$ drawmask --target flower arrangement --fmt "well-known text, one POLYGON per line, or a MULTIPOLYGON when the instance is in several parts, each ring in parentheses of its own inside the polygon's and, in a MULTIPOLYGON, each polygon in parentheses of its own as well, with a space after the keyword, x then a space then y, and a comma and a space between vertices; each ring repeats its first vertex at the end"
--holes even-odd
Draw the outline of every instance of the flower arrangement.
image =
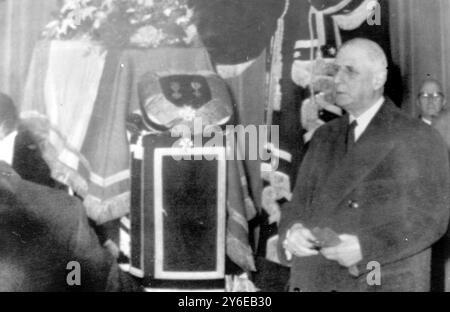
POLYGON ((134 46, 146 48, 165 46, 188 46, 197 35, 196 27, 193 22, 193 11, 188 5, 188 0, 65 0, 63 6, 56 15, 56 19, 52 21, 46 26, 43 34, 45 38, 67 40, 84 37, 101 42, 107 47, 113 47, 134 46))

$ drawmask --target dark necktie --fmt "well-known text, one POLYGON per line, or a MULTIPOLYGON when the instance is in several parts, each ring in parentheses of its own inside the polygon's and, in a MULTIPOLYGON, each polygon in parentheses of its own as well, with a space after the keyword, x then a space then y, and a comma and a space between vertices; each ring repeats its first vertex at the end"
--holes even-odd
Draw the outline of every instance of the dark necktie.
POLYGON ((357 121, 355 120, 349 124, 347 129, 346 144, 346 153, 348 153, 351 151, 355 144, 355 129, 357 125, 357 121))

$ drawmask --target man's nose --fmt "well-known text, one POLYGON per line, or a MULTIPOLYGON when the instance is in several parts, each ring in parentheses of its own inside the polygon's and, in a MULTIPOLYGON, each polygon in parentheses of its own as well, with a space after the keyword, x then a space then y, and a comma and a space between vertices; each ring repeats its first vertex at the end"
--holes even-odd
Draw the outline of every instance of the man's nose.
POLYGON ((341 83, 342 81, 342 71, 340 70, 338 70, 334 76, 334 83, 337 84, 341 83))

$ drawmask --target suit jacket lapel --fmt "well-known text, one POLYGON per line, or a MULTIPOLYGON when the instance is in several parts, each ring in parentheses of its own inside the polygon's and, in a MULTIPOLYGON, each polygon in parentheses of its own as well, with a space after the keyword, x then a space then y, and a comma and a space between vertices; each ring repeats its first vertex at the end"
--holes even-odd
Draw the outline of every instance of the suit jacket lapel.
POLYGON ((345 155, 345 149, 346 131, 349 120, 348 115, 345 115, 331 132, 325 143, 321 148, 320 151, 316 157, 319 157, 314 161, 322 166, 312 166, 315 172, 316 177, 314 183, 313 198, 317 198, 318 194, 321 194, 326 183, 330 175, 330 172, 334 171, 335 167, 339 165, 345 155))
POLYGON ((348 117, 344 116, 336 123, 330 124, 331 128, 327 135, 321 138, 320 142, 318 147, 309 150, 304 159, 298 177, 301 181, 298 185, 302 210, 302 218, 307 219, 316 213, 316 209, 313 209, 313 202, 324 192, 323 187, 327 180, 331 172, 336 165, 342 158, 345 152, 344 148, 345 132, 348 122, 348 117))
POLYGON ((321 209, 334 209, 351 191, 355 189, 377 164, 379 164, 392 149, 393 145, 392 136, 389 134, 392 117, 391 108, 392 103, 387 100, 375 116, 350 153, 346 154, 341 160, 338 159, 334 168, 323 183, 320 194, 316 194, 315 199, 312 206, 314 211, 321 209))

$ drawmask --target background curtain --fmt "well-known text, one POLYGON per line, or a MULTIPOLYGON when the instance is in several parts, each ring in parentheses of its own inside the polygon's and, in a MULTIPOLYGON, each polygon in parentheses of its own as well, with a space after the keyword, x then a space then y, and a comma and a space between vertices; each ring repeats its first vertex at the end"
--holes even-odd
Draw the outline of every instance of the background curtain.
POLYGON ((403 107, 409 112, 414 115, 418 114, 415 103, 416 97, 423 79, 427 78, 427 75, 442 81, 446 95, 450 98, 450 39, 449 35, 450 23, 448 16, 450 12, 450 1, 446 0, 390 0, 389 4, 391 12, 390 17, 392 52, 392 56, 395 62, 400 68, 403 79, 403 107))
MULTIPOLYGON (((421 83, 428 75, 442 82, 447 99, 450 97, 450 21, 448 17, 450 10, 450 0, 390 0, 391 14, 391 24, 392 54, 395 62, 400 68, 402 74, 404 91, 403 106, 407 111, 416 116, 418 112, 416 104, 416 98, 421 83)), ((450 291, 450 238, 449 233, 433 247, 432 286, 433 291, 450 291)))
POLYGON ((22 94, 31 57, 35 44, 39 39, 44 26, 51 20, 51 13, 57 10, 58 4, 61 0, 0 0, 0 91, 11 95, 17 105, 20 105, 22 94))

